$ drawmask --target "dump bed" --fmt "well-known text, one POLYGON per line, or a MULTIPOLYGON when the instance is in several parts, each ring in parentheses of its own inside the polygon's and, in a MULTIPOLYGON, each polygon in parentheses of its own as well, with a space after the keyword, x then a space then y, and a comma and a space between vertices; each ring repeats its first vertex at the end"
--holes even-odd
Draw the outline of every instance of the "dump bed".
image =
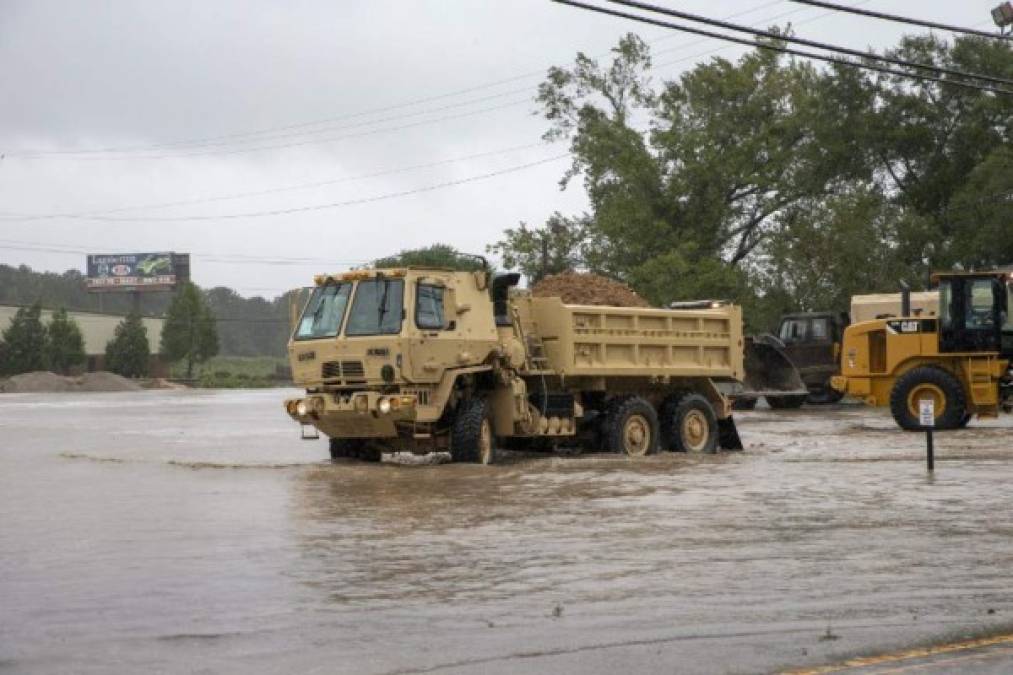
POLYGON ((531 330, 543 343, 549 369, 562 376, 698 377, 741 380, 744 376, 741 308, 727 305, 704 309, 658 309, 564 304, 559 298, 549 297, 516 298, 524 308, 518 308, 530 323, 531 330))

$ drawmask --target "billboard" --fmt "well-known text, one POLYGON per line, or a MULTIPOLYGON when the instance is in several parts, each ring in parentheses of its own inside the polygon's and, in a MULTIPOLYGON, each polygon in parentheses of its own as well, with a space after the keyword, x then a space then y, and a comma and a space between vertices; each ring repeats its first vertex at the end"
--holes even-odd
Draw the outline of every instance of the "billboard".
POLYGON ((94 255, 87 255, 87 287, 89 291, 164 291, 173 289, 176 285, 189 280, 189 254, 176 254, 169 252, 150 253, 94 255))

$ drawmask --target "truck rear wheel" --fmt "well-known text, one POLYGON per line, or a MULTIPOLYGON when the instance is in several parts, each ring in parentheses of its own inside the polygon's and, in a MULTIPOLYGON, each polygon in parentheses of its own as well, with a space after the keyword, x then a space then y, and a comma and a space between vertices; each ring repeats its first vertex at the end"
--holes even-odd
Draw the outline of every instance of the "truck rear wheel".
POLYGON ((496 463, 498 453, 491 418, 491 412, 488 402, 485 398, 474 398, 461 403, 455 416, 451 433, 451 456, 455 462, 468 462, 488 465, 496 463))
POLYGON ((634 457, 645 456, 657 451, 659 440, 659 425, 657 415, 651 405, 645 399, 634 396, 625 398, 609 411, 606 426, 607 449, 634 457))
POLYGON ((694 393, 686 393, 668 398, 662 405, 661 421, 663 432, 663 441, 666 448, 678 452, 695 452, 712 453, 716 452, 719 437, 717 418, 710 401, 704 396, 694 393))
POLYGON ((966 398, 962 385, 956 377, 944 369, 930 366, 920 366, 902 374, 896 381, 891 391, 890 400, 891 413, 899 426, 906 430, 920 430, 920 401, 929 400, 933 402, 935 414, 935 429, 952 429, 959 428, 966 414, 966 398))

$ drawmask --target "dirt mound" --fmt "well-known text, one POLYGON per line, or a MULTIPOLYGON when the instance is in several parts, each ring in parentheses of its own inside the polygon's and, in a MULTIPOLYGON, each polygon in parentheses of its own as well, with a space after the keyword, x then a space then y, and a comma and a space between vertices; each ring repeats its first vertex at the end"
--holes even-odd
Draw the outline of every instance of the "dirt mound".
POLYGON ((133 391, 141 389, 138 383, 110 372, 101 372, 87 373, 79 377, 67 377, 45 371, 37 371, 13 376, 0 385, 0 391, 7 393, 55 393, 78 392, 106 392, 133 391))
POLYGON ((564 273, 547 276, 532 287, 531 291, 534 296, 551 297, 559 297, 567 304, 604 305, 630 307, 650 307, 649 303, 623 283, 604 277, 592 274, 564 273))
POLYGON ((138 383, 129 379, 113 373, 104 371, 86 373, 78 379, 78 391, 96 392, 136 391, 142 388, 138 383))
POLYGON ((12 376, 3 384, 3 393, 36 393, 67 392, 76 390, 72 379, 45 371, 36 371, 12 376))

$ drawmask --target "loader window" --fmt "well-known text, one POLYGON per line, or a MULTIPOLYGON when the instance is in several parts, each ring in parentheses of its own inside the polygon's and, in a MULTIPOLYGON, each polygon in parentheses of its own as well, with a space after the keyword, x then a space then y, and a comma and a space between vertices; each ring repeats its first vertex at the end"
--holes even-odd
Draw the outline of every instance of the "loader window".
POLYGON ((355 336, 389 334, 400 334, 403 317, 403 296, 404 280, 385 277, 374 279, 359 281, 345 331, 345 336, 355 336))
POLYGON ((441 330, 445 328, 444 305, 444 287, 420 283, 417 287, 415 319, 417 328, 432 330, 441 330))
POLYGON ((965 328, 970 329, 990 329, 995 327, 993 312, 994 300, 992 279, 979 279, 965 286, 967 296, 965 300, 965 328))
POLYGON ((301 340, 335 337, 339 330, 346 308, 351 289, 351 284, 329 284, 324 286, 315 288, 307 304, 296 331, 295 340, 301 340))

